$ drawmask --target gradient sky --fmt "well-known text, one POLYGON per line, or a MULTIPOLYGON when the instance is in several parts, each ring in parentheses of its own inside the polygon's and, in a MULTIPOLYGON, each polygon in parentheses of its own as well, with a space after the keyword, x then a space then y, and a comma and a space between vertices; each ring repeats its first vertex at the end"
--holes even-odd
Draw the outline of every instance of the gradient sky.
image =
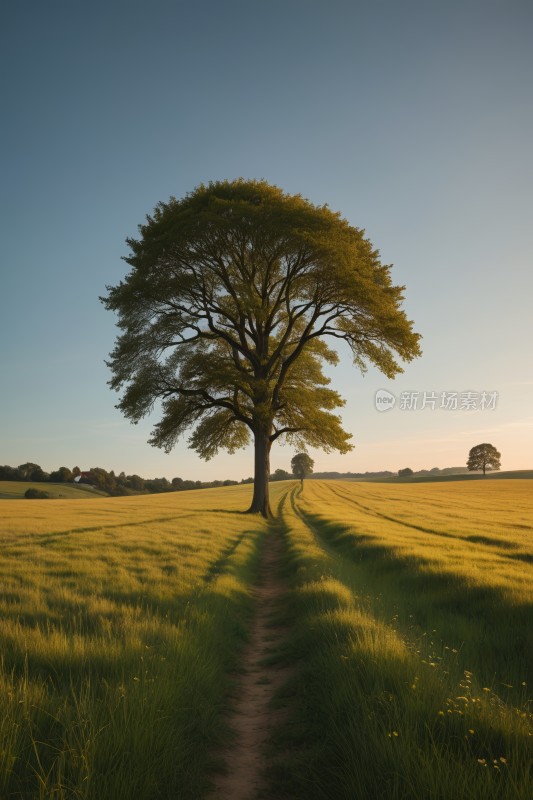
MULTIPOLYGON (((335 386, 347 400, 342 416, 357 448, 346 456, 312 452, 317 470, 355 471, 464 465, 471 446, 488 440, 501 451, 503 469, 533 468, 533 266, 533 6, 529 0, 440 0, 352 2, 303 0, 171 2, 167 0, 94 0, 4 1, 0 34, 2 101, 0 202, 2 226, 0 301, 0 463, 15 465, 31 460, 49 470, 60 466, 101 467, 144 475, 202 479, 247 477, 254 470, 250 449, 204 463, 182 443, 169 456, 145 443, 156 416, 135 427, 120 416, 104 362, 116 335, 115 320, 97 299, 127 272, 125 242, 159 200, 182 196, 202 182, 235 177, 261 178, 338 211, 366 233, 393 269, 394 282, 406 285, 405 309, 423 338, 423 355, 392 383, 371 368, 363 378, 343 350, 340 366, 330 372, 335 386), (375 411, 374 396, 378 389, 400 392, 498 391, 496 410, 407 410, 375 411)), ((275 446, 271 467, 289 468, 292 448, 275 446)))

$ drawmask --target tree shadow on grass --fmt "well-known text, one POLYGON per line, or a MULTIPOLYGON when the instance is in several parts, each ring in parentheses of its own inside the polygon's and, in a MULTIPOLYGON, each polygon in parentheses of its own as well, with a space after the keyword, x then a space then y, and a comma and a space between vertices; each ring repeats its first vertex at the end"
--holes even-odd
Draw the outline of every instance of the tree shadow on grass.
MULTIPOLYGON (((532 680, 530 652, 533 626, 533 603, 516 601, 499 586, 477 585, 462 574, 453 572, 426 557, 409 554, 403 555, 381 543, 370 544, 367 536, 343 524, 334 523, 300 511, 300 515, 325 548, 336 552, 353 565, 353 580, 359 591, 367 591, 373 596, 379 594, 385 615, 395 614, 401 609, 403 617, 411 612, 411 620, 423 629, 439 627, 439 634, 450 644, 459 637, 472 650, 486 651, 487 661, 494 659, 501 664, 518 661, 532 680)), ((517 558, 519 554, 504 557, 517 558)), ((521 556, 526 561, 527 553, 521 556)))

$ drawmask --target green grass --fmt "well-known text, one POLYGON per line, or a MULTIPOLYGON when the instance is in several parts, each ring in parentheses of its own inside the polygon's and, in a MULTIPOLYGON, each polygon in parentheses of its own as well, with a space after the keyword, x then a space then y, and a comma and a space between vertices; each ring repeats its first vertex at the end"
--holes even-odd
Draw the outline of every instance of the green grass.
POLYGON ((107 494, 88 485, 80 485, 64 483, 32 482, 20 481, 0 481, 0 499, 24 499, 24 494, 30 487, 38 490, 47 492, 51 499, 76 499, 99 498, 106 497, 107 494))
POLYGON ((261 519, 237 513, 250 500, 249 487, 140 498, 117 498, 75 503, 64 501, 5 504, 0 544, 0 798, 90 798, 96 800, 140 800, 156 798, 198 798, 206 791, 213 750, 225 734, 220 717, 230 685, 230 673, 238 664, 239 651, 246 639, 251 606, 250 585, 255 581, 258 557, 267 526, 261 519))
POLYGON ((533 796, 533 590, 532 542, 533 510, 527 482, 508 481, 489 486, 481 484, 402 486, 313 482, 293 491, 283 507, 289 576, 294 586, 286 620, 295 620, 294 634, 284 655, 301 668, 292 686, 293 724, 276 733, 279 753, 273 790, 298 798, 388 798, 528 799, 533 796))

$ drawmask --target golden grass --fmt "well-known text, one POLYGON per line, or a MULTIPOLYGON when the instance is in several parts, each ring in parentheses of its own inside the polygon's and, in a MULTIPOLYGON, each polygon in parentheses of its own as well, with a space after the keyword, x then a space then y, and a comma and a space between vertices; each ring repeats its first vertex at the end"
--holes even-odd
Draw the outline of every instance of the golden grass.
POLYGON ((250 501, 249 486, 152 496, 64 501, 24 501, 1 504, 0 546, 0 797, 111 798, 121 799, 174 796, 197 798, 207 785, 209 751, 220 735, 220 715, 216 713, 228 690, 228 669, 234 665, 245 635, 250 603, 250 584, 254 578, 260 544, 267 527, 263 520, 240 513, 250 501))
POLYGON ((308 481, 303 491, 294 488, 281 509, 294 589, 287 617, 295 621, 295 630, 286 657, 293 657, 302 670, 294 687, 296 722, 292 731, 306 731, 304 740, 281 731, 283 752, 276 769, 279 790, 289 783, 295 796, 313 799, 366 797, 400 800, 413 797, 467 797, 471 800, 528 800, 533 794, 533 661, 532 501, 530 481, 501 481, 489 483, 384 484, 308 481))
MULTIPOLYGON (((295 629, 290 645, 301 673, 293 692, 302 714, 299 723, 283 732, 284 749, 293 730, 300 733, 288 749, 308 754, 289 762, 283 777, 295 787, 295 797, 382 797, 391 800, 409 797, 529 798, 532 782, 526 744, 533 740, 530 688, 533 683, 533 504, 530 480, 503 480, 413 484, 388 484, 306 481, 303 492, 292 482, 274 483, 271 490, 285 540, 293 592, 285 610, 295 629)), ((240 513, 250 502, 250 486, 138 497, 0 503, 0 797, 27 798, 140 800, 163 797, 197 800, 206 792, 210 749, 225 736, 220 713, 228 697, 229 671, 237 666, 239 650, 246 637, 262 538, 272 530, 262 519, 240 513)))
POLYGON ((512 595, 514 602, 531 602, 533 595, 533 489, 531 480, 501 480, 484 483, 480 481, 433 484, 429 483, 400 485, 336 482, 309 482, 301 499, 302 509, 327 521, 346 526, 360 544, 384 548, 397 558, 411 558, 419 560, 419 570, 443 572, 462 577, 472 585, 494 587, 512 595))

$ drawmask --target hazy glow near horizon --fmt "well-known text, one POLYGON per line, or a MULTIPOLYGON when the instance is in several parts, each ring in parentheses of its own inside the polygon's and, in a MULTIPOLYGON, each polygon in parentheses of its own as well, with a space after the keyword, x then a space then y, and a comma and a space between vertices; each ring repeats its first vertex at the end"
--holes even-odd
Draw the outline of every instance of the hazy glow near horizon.
MULTIPOLYGON (((261 178, 339 211, 353 224, 364 228, 386 263, 394 263, 393 280, 406 286, 405 309, 422 336, 423 355, 392 383, 372 369, 363 377, 353 368, 345 350, 330 377, 347 402, 342 416, 357 448, 347 456, 312 452, 317 470, 355 471, 464 465, 471 446, 488 440, 501 451, 503 470, 533 467, 532 268, 533 106, 531 102, 533 7, 527 0, 497 2, 402 3, 295 2, 179 4, 166 0, 105 3, 97 0, 84 8, 62 0, 53 4, 12 4, 4 11, 0 57, 4 76, 4 166, 0 194, 4 221, 0 304, 1 336, 0 463, 15 465, 31 460, 46 468, 97 466, 144 475, 203 479, 247 477, 254 470, 251 449, 204 464, 183 442, 168 456, 145 443, 156 416, 134 428, 120 416, 104 362, 116 336, 114 320, 97 301, 107 285, 117 283, 126 272, 124 241, 160 200, 182 196, 201 182, 233 177, 261 178), (475 394, 476 406, 442 407, 442 396, 475 394), (376 409, 377 391, 393 393, 396 405, 385 413, 376 409), (482 393, 498 393, 493 407, 481 406, 482 393)), ((271 468, 289 468, 292 448, 275 447, 271 468)))

